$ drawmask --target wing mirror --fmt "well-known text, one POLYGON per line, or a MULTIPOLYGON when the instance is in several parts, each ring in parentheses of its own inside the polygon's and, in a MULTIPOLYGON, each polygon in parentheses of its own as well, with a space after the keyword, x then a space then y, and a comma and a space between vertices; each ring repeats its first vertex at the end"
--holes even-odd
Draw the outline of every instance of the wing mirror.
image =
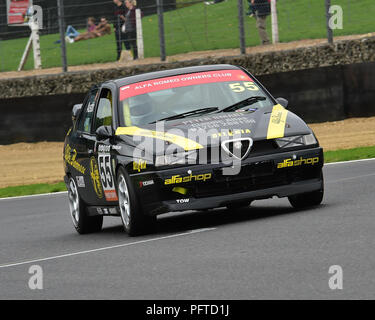
POLYGON ((109 138, 113 136, 112 127, 110 126, 100 126, 96 131, 96 135, 98 140, 104 140, 109 138))
POLYGON ((275 100, 279 103, 277 104, 279 104, 285 108, 287 108, 288 104, 288 100, 284 98, 280 97, 275 100))
POLYGON ((84 104, 76 104, 73 106, 72 113, 72 119, 73 123, 76 121, 79 114, 82 108, 82 105, 84 104))

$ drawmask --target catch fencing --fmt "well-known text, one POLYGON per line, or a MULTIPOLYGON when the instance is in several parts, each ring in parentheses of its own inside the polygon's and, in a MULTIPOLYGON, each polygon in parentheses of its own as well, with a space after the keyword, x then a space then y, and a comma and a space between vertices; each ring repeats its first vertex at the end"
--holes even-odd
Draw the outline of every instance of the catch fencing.
MULTIPOLYGON (((223 49, 234 49, 233 54, 246 53, 249 47, 262 45, 260 29, 262 22, 256 16, 263 10, 261 4, 252 11, 248 0, 215 0, 211 1, 191 0, 139 0, 137 6, 141 11, 141 26, 135 37, 139 47, 143 42, 143 49, 139 58, 154 58, 151 62, 178 59, 175 55, 186 54, 185 58, 189 58, 189 53, 194 52, 223 49), (138 35, 142 29, 142 38, 138 35)), ((114 26, 119 19, 114 13, 116 11, 112 0, 90 0, 83 2, 68 0, 35 0, 33 5, 38 5, 42 10, 43 28, 39 30, 41 63, 41 68, 62 67, 65 72, 69 66, 97 63, 116 62, 118 57, 117 51, 118 37, 116 41, 114 26), (97 25, 104 16, 111 27, 110 34, 101 34, 92 38, 70 42, 66 36, 67 26, 71 26, 82 35, 86 32, 88 17, 93 17, 97 25)), ((267 36, 271 44, 291 42, 290 48, 301 45, 293 41, 318 39, 325 39, 332 44, 334 37, 371 33, 375 31, 373 12, 375 12, 375 0, 271 0, 263 6, 273 8, 273 14, 267 15, 264 20, 267 36)), ((6 0, 0 0, 0 71, 12 71, 18 69, 31 32, 28 27, 20 27, 8 26, 6 0)), ((34 69, 33 54, 31 50, 29 57, 22 69, 34 69)), ((134 53, 122 56, 120 64, 132 63, 134 53)), ((124 40, 129 36, 120 31, 120 39, 122 50, 126 50, 124 40)))

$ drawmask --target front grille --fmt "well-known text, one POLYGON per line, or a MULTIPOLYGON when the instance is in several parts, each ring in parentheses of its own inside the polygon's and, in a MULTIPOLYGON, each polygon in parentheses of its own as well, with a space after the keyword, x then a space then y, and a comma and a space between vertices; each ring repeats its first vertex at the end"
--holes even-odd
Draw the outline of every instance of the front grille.
MULTIPOLYGON (((215 146, 211 146, 206 149, 199 150, 199 158, 203 161, 199 163, 219 163, 224 161, 228 159, 228 157, 222 149, 220 145, 215 146)), ((246 158, 254 157, 261 155, 273 154, 278 148, 276 144, 275 144, 273 140, 263 140, 261 141, 254 141, 250 151, 246 158)), ((249 145, 245 142, 242 148, 245 148, 249 145)), ((241 149, 241 154, 245 153, 241 149)))
POLYGON ((214 179, 194 186, 194 193, 196 198, 225 195, 258 190, 291 184, 293 182, 319 178, 321 170, 320 168, 297 168, 273 169, 273 165, 271 161, 265 161, 241 167, 241 173, 232 176, 222 175, 221 170, 214 171, 214 179))

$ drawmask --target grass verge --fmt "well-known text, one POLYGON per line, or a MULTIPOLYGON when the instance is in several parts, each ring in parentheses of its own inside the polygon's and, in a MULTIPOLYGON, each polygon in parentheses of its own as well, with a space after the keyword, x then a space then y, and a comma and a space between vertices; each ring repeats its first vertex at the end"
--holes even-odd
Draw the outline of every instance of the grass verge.
MULTIPOLYGON (((0 188, 0 198, 19 196, 38 194, 58 192, 62 191, 66 191, 66 187, 64 182, 53 184, 38 184, 0 188)), ((325 159, 325 163, 345 161, 362 159, 375 158, 375 145, 370 147, 362 147, 358 148, 341 150, 331 151, 326 151, 324 154, 325 159)))
POLYGON ((0 188, 0 198, 19 196, 39 194, 48 193, 58 192, 62 191, 66 191, 66 187, 64 182, 58 182, 60 183, 52 184, 37 184, 18 186, 13 186, 4 188, 0 188))
POLYGON ((336 162, 362 159, 375 158, 375 146, 370 146, 372 147, 364 147, 349 149, 330 151, 328 151, 324 152, 325 162, 326 163, 332 162, 336 162))

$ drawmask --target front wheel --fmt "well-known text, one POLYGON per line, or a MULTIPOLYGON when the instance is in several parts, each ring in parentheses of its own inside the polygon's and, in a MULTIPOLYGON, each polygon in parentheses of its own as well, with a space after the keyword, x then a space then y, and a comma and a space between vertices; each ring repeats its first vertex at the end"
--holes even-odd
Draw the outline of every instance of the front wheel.
POLYGON ((76 183, 73 177, 70 177, 69 180, 68 193, 70 213, 74 226, 76 230, 79 234, 84 234, 96 232, 100 231, 102 228, 103 220, 103 216, 88 216, 87 212, 87 208, 85 204, 80 197, 78 191, 76 183))
POLYGON ((297 209, 311 207, 320 205, 323 199, 324 193, 324 189, 308 193, 292 196, 288 197, 290 203, 293 207, 297 209))
POLYGON ((119 202, 119 206, 121 215, 121 219, 125 230, 130 236, 134 236, 148 233, 153 232, 156 224, 156 216, 149 216, 145 215, 141 207, 137 198, 129 177, 123 168, 120 168, 118 172, 117 179, 117 186, 119 202))

